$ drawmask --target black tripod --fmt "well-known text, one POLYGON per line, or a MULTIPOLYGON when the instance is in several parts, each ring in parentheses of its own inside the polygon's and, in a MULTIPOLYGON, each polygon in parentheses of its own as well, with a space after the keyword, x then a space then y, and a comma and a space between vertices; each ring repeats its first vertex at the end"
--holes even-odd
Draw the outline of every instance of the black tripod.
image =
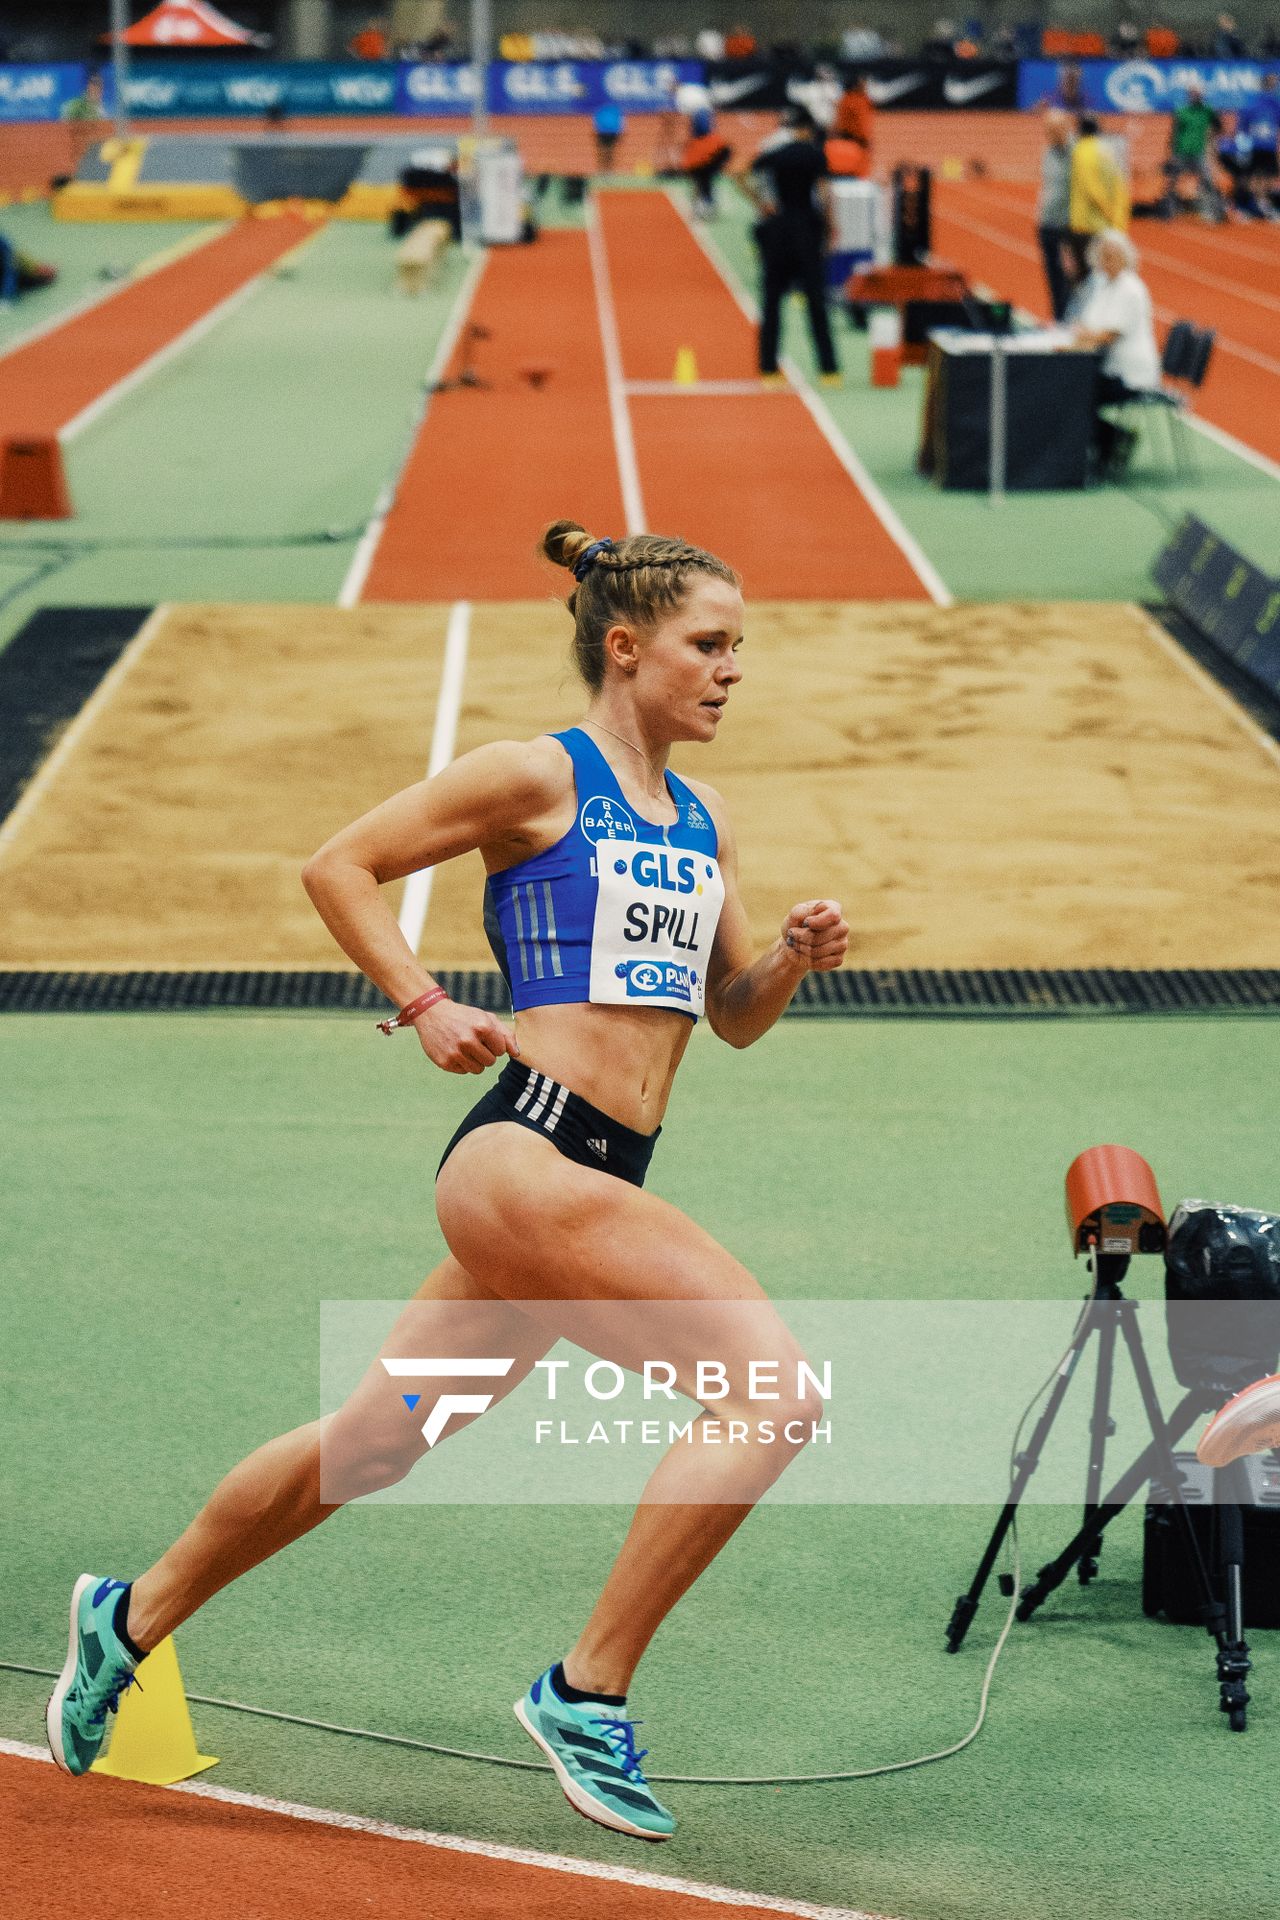
MULTIPOLYGON (((1221 1709, 1229 1714, 1231 1730, 1243 1730, 1249 1696, 1244 1683, 1251 1666, 1242 1630, 1242 1525, 1238 1507, 1222 1508, 1218 1555, 1226 1577, 1227 1605, 1218 1602, 1183 1495, 1183 1483, 1172 1449, 1198 1416, 1215 1409, 1226 1395, 1212 1385, 1188 1391, 1165 1423, 1136 1320, 1137 1302, 1125 1298, 1119 1289, 1130 1262, 1127 1255, 1097 1255, 1097 1281, 1026 1451, 1017 1455, 1010 1493, 968 1591, 958 1598, 947 1629, 946 1651, 958 1652, 1084 1349, 1093 1333, 1099 1340, 1083 1523, 1069 1543, 1022 1591, 1015 1617, 1025 1622, 1076 1566, 1082 1586, 1096 1577, 1104 1529, 1149 1480, 1152 1501, 1167 1501, 1181 1531, 1200 1596, 1200 1617, 1216 1645, 1221 1709), (1110 1405, 1118 1333, 1123 1336, 1151 1428, 1152 1440, 1129 1468, 1101 1498, 1106 1442, 1115 1431, 1110 1405)), ((1000 1590, 1011 1598, 1011 1577, 1001 1575, 1000 1590)))
POLYGON ((434 394, 461 389, 489 389, 492 383, 475 371, 472 362, 477 343, 490 339, 490 329, 472 321, 463 331, 461 355, 457 371, 451 376, 441 378, 429 383, 425 391, 434 394))

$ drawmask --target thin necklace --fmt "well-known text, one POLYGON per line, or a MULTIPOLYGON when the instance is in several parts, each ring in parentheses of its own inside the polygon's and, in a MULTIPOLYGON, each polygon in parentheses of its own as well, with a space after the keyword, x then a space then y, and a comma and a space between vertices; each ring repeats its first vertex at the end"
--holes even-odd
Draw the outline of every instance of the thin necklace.
MULTIPOLYGON (((652 767, 644 750, 606 726, 602 723, 587 720, 585 724, 596 728, 607 733, 640 754, 645 761, 647 769, 652 773, 652 767)), ((651 798, 665 797, 665 781, 663 795, 651 794, 651 798)))

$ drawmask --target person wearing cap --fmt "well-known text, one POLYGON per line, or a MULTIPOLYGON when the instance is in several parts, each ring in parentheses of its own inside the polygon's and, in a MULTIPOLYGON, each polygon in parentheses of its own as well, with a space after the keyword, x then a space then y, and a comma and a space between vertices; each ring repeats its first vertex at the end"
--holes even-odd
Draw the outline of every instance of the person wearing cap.
POLYGON ((793 104, 784 112, 779 130, 762 144, 741 184, 760 214, 752 230, 761 262, 761 317, 759 335, 759 367, 762 379, 771 384, 781 383, 778 361, 782 302, 789 289, 798 288, 805 297, 814 348, 823 385, 839 385, 840 373, 827 310, 826 261, 831 221, 827 163, 814 121, 804 108, 793 104))

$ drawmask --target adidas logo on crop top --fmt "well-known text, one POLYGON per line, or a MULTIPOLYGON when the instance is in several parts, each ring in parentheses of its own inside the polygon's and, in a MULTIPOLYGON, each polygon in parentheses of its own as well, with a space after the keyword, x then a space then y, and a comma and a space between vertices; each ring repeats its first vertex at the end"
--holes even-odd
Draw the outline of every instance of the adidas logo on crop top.
POLYGON ((669 826, 644 819, 625 799, 605 756, 581 728, 554 734, 573 762, 578 806, 573 826, 557 843, 525 861, 488 877, 485 896, 485 927, 494 955, 510 987, 514 1009, 574 1002, 652 1006, 676 1010, 696 1019, 704 1010, 705 980, 724 895, 715 826, 689 787, 669 771, 665 781, 679 818, 669 826))

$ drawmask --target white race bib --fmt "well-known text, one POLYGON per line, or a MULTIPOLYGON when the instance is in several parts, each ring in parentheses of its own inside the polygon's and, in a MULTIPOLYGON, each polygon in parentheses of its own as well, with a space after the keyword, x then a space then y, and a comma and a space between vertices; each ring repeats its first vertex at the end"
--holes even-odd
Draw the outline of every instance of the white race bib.
POLYGON ((592 938, 589 998, 592 1003, 647 1005, 671 1008, 697 1016, 704 1012, 705 983, 725 888, 717 861, 709 854, 658 844, 642 844, 632 839, 601 839, 595 848, 598 888, 592 938))

